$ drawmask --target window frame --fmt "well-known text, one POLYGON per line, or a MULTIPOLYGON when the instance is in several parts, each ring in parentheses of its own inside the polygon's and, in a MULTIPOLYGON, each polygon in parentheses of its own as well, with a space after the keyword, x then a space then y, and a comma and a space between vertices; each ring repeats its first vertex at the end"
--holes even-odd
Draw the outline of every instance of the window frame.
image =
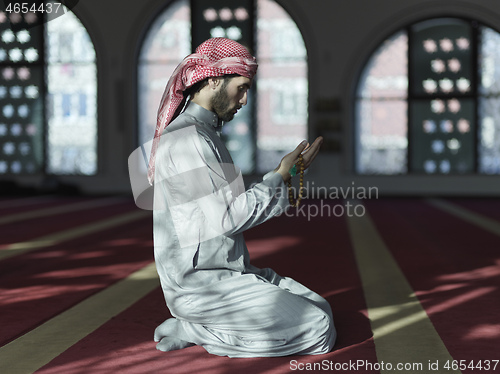
MULTIPOLYGON (((480 172, 480 151, 479 146, 481 126, 480 121, 479 100, 482 96, 479 89, 481 78, 480 62, 481 34, 481 27, 489 28, 500 34, 500 30, 486 21, 461 15, 439 14, 434 14, 426 17, 420 17, 391 30, 375 43, 360 65, 357 73, 354 77, 354 83, 351 96, 352 100, 351 124, 353 124, 351 133, 352 139, 352 169, 355 175, 369 177, 380 176, 385 177, 408 176, 444 176, 442 177, 500 175, 500 172, 496 173, 480 172), (465 21, 471 26, 471 45, 472 65, 471 69, 473 73, 470 93, 460 94, 459 98, 469 98, 473 100, 474 106, 474 112, 472 120, 476 124, 473 135, 473 148, 474 158, 472 171, 465 173, 428 173, 416 171, 412 165, 413 161, 413 149, 415 142, 412 132, 412 107, 411 103, 420 100, 431 100, 431 95, 415 94, 411 88, 414 84, 411 74, 413 68, 412 59, 412 27, 426 21, 438 20, 447 19, 465 21), (361 134, 359 126, 359 106, 363 98, 360 94, 361 83, 365 78, 365 70, 375 54, 379 51, 384 42, 403 30, 407 37, 407 71, 406 76, 408 84, 405 100, 407 104, 407 125, 406 172, 396 173, 365 173, 359 171, 359 154, 361 134)), ((450 99, 458 96, 442 93, 436 93, 432 98, 450 99)))

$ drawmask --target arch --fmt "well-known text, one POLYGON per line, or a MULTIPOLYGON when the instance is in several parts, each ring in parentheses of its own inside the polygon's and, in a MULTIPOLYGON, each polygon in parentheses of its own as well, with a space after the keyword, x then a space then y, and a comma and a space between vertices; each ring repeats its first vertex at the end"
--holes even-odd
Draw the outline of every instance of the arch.
MULTIPOLYGON (((307 136, 308 108, 308 88, 307 53, 303 39, 298 27, 282 6, 272 0, 256 0, 255 45, 255 53, 260 65, 254 91, 256 95, 255 105, 249 104, 245 110, 255 109, 254 117, 256 126, 244 117, 244 111, 240 111, 230 125, 225 127, 223 137, 235 161, 244 173, 264 173, 278 164, 282 156, 307 136)), ((153 137, 156 120, 157 107, 168 79, 175 67, 191 50, 191 9, 189 0, 178 0, 171 3, 151 24, 140 49, 138 61, 138 142, 143 145, 153 137)), ((236 28, 228 28, 228 34, 222 27, 216 27, 211 34, 239 37, 236 28)), ((209 14, 213 17, 217 17, 217 11, 211 8, 209 14)), ((235 3, 234 16, 238 7, 235 3)))
POLYGON ((384 40, 371 55, 359 77, 355 97, 355 171, 360 174, 395 174, 418 173, 429 174, 500 173, 500 155, 496 150, 500 140, 496 138, 500 120, 493 114, 500 104, 497 97, 500 92, 497 87, 500 76, 495 67, 499 60, 496 50, 500 45, 500 33, 474 20, 451 17, 439 17, 420 21, 403 28, 384 40))
POLYGON ((45 28, 46 52, 45 60, 46 64, 47 85, 46 90, 47 104, 47 159, 46 164, 47 172, 51 174, 65 175, 69 174, 92 175, 97 174, 98 164, 97 144, 98 140, 97 105, 97 78, 96 55, 93 43, 86 29, 76 15, 66 9, 66 14, 53 20, 49 18, 45 28))

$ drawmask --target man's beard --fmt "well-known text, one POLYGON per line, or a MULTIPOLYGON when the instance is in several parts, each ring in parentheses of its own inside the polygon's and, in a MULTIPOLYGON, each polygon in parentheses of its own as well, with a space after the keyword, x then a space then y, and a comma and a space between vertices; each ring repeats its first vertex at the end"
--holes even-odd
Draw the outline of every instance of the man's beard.
POLYGON ((212 103, 211 101, 213 111, 218 115, 219 119, 225 122, 228 122, 232 120, 235 114, 234 111, 239 107, 230 107, 230 103, 229 99, 225 85, 223 85, 219 91, 215 93, 215 94, 212 98, 212 103))

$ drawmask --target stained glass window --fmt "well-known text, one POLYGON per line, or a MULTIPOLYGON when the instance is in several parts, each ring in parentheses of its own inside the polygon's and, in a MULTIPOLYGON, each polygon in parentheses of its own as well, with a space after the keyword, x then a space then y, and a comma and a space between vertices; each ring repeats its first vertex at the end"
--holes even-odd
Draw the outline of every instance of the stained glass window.
POLYGON ((282 7, 272 0, 238 1, 219 0, 214 2, 179 0, 171 4, 153 23, 145 39, 140 53, 138 71, 139 101, 139 141, 143 144, 152 139, 156 122, 156 114, 160 99, 168 79, 178 63, 206 38, 219 36, 231 38, 247 46, 258 57, 259 67, 256 83, 247 104, 223 130, 223 138, 236 163, 244 173, 265 172, 277 165, 283 154, 294 148, 307 134, 307 89, 307 54, 302 37, 296 25, 282 7), (197 20, 193 27, 191 19, 197 20))
POLYGON ((151 26, 143 43, 138 64, 138 101, 139 123, 139 144, 144 144, 153 138, 156 125, 156 115, 160 101, 168 79, 181 60, 191 52, 191 34, 190 9, 188 0, 178 0, 168 7, 156 20, 151 26))
POLYGON ((407 70, 408 61, 407 56, 407 33, 399 32, 384 42, 377 52, 373 54, 366 66, 357 93, 357 105, 356 109, 357 119, 356 126, 358 134, 356 148, 356 168, 359 173, 368 174, 393 174, 407 172, 407 91, 408 87, 407 70))
MULTIPOLYGON (((232 39, 247 47, 252 53, 254 44, 254 0, 212 0, 209 4, 204 0, 190 0, 192 19, 192 49, 211 37, 224 37, 232 39)), ((254 171, 255 152, 254 129, 254 118, 255 90, 250 90, 247 94, 247 105, 240 110, 229 125, 223 127, 221 137, 225 143, 235 163, 243 173, 248 174, 254 171)))
POLYGON ((97 172, 97 78, 94 47, 86 30, 78 19, 72 12, 66 11, 65 15, 50 20, 46 24, 45 30, 48 108, 47 116, 47 172, 55 174, 73 174, 92 175, 97 172))
POLYGON ((473 53, 472 27, 470 22, 454 19, 438 19, 422 22, 410 28, 411 71, 410 76, 410 116, 412 145, 410 155, 412 171, 430 174, 472 173, 475 168, 475 153, 474 134, 476 129, 474 95, 475 79, 473 53), (467 123, 467 127, 458 128, 459 121, 467 123), (429 124, 435 124, 433 131, 429 131, 429 124))
POLYGON ((263 173, 275 168, 279 163, 282 157, 296 147, 302 140, 307 139, 308 105, 307 51, 301 34, 297 26, 284 9, 273 0, 259 0, 257 4, 257 55, 259 63, 257 86, 258 101, 257 120, 257 171, 263 173))
POLYGON ((74 14, 62 6, 60 13, 47 13, 48 19, 44 20, 42 13, 8 13, 0 10, 0 109, 2 113, 0 121, 0 138, 2 146, 0 150, 0 174, 34 174, 44 172, 56 174, 95 174, 97 167, 97 138, 96 101, 97 86, 94 49, 86 31, 74 14))
POLYGON ((42 93, 44 81, 43 57, 43 35, 31 26, 39 22, 40 14, 30 13, 8 13, 0 10, 0 108, 1 112, 0 121, 0 175, 11 174, 33 174, 43 170, 43 159, 44 151, 43 136, 44 126, 43 97, 42 93))
POLYGON ((480 124, 478 140, 479 158, 478 162, 479 166, 479 172, 487 174, 500 174, 500 34, 488 27, 481 27, 480 32, 481 44, 479 66, 481 72, 479 104, 479 120, 480 124))
POLYGON ((500 33, 472 21, 452 18, 440 18, 420 22, 400 31, 384 42, 372 56, 364 70, 358 85, 358 97, 356 103, 356 171, 362 174, 393 174, 410 172, 429 174, 500 173, 500 131, 499 103, 500 91, 500 33), (374 138, 389 129, 389 138, 399 137, 398 146, 386 139, 376 148, 374 138), (400 82, 400 92, 386 92, 391 83, 400 82), (380 77, 384 69, 390 72, 389 77, 380 77), (386 107, 386 117, 382 116, 380 107, 386 107), (399 109, 395 108, 395 102, 399 102, 399 109), (392 100, 392 110, 388 105, 392 100))

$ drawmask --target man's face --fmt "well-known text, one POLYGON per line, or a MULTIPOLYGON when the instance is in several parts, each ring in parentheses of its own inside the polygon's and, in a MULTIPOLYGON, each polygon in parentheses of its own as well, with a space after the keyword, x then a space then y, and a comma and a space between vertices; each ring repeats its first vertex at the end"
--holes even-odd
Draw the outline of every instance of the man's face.
POLYGON ((219 118, 225 122, 231 121, 239 109, 247 103, 247 91, 251 88, 252 80, 246 77, 238 76, 239 77, 225 78, 219 89, 215 92, 211 102, 213 111, 217 114, 219 118))

